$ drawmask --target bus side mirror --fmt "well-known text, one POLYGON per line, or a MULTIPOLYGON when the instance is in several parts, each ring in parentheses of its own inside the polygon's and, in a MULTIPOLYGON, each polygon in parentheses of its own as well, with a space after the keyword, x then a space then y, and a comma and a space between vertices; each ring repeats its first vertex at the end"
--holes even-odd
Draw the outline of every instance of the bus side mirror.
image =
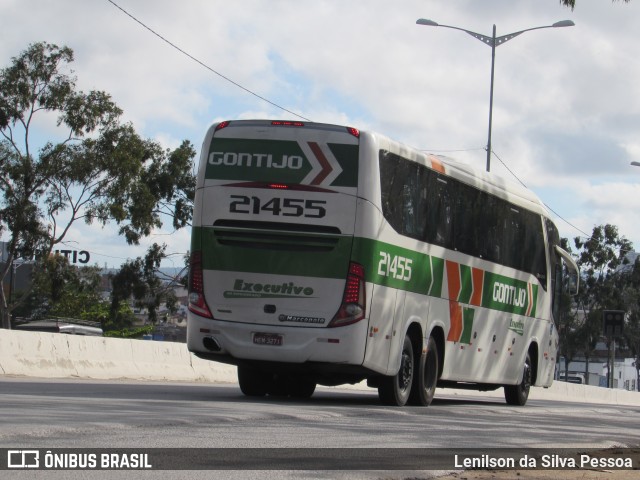
POLYGON ((566 292, 571 295, 575 295, 578 293, 579 285, 579 268, 575 261, 568 252, 556 245, 555 250, 556 252, 563 261, 567 268, 568 274, 565 285, 566 292))

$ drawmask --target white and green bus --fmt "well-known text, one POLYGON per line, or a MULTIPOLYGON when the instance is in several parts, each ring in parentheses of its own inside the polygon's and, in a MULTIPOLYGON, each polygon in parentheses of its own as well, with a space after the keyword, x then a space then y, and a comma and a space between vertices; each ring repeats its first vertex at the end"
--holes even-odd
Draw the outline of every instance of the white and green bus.
POLYGON ((528 190, 443 157, 425 154, 378 134, 341 126, 305 122, 242 120, 217 123, 210 128, 203 143, 194 208, 189 287, 188 348, 200 358, 237 365, 240 388, 245 395, 311 397, 317 385, 353 384, 366 380, 369 387, 377 388, 381 402, 392 405, 430 405, 437 386, 489 390, 504 387, 506 403, 524 405, 531 385, 549 386, 553 379, 558 340, 553 311, 560 298, 563 271, 578 272, 575 262, 559 246, 559 234, 542 203, 528 190))

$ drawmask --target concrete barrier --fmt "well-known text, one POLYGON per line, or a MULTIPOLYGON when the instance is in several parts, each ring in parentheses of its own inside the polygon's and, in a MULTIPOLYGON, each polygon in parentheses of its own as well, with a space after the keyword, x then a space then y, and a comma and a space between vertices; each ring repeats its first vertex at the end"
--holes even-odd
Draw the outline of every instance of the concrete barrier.
POLYGON ((236 382, 235 367, 206 361, 199 359, 188 352, 185 344, 151 341, 68 335, 53 333, 0 330, 0 374, 7 375, 54 378, 122 379, 221 382, 236 382))
MULTIPOLYGON (((68 335, 53 333, 0 330, 0 375, 57 378, 119 379, 224 383, 236 383, 236 367, 199 359, 188 351, 185 344, 144 340, 136 340, 68 335)), ((622 405, 640 405, 640 393, 559 382, 555 382, 547 389, 535 387, 531 389, 530 398, 591 403, 602 403, 622 405)), ((435 395, 474 395, 486 397, 503 397, 502 389, 492 392, 479 392, 449 389, 439 389, 435 395)), ((366 389, 366 384, 359 384, 350 388, 366 389)))

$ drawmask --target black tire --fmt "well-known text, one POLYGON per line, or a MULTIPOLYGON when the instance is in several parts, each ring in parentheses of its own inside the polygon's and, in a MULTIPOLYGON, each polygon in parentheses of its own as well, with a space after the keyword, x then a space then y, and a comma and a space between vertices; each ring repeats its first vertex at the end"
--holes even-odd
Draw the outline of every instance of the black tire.
POLYGON ((414 359, 413 348, 410 338, 405 336, 401 354, 400 367, 398 373, 392 376, 385 376, 381 378, 378 388, 379 399, 383 404, 393 406, 404 406, 407 402, 409 398, 413 381, 415 365, 414 359))
POLYGON ((303 399, 310 398, 313 394, 316 388, 316 383, 312 381, 307 380, 294 376, 289 379, 288 386, 288 391, 289 395, 293 398, 303 399))
POLYGON ((244 366, 238 366, 237 371, 238 379, 240 388, 243 394, 247 396, 255 396, 257 397, 266 395, 269 387, 272 376, 268 375, 261 371, 256 369, 244 366))
POLYGON ((413 382, 409 399, 409 403, 413 405, 424 406, 429 406, 433 399, 437 385, 439 368, 439 360, 437 346, 434 337, 428 337, 426 353, 421 354, 416 374, 414 375, 413 382))
POLYGON ((523 372, 523 377, 521 382, 516 385, 504 385, 504 391, 505 399, 507 404, 517 406, 523 406, 526 404, 533 378, 532 362, 530 353, 528 352, 526 356, 523 372))
POLYGON ((267 393, 269 396, 282 397, 286 397, 290 394, 288 392, 289 378, 284 375, 276 374, 274 375, 267 375, 266 379, 268 383, 267 386, 267 393))

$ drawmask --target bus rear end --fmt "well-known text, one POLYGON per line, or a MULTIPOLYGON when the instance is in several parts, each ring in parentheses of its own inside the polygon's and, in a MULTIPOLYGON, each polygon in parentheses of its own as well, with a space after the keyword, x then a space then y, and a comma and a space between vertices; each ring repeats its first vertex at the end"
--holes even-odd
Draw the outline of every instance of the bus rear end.
POLYGON ((270 392, 279 379, 287 379, 288 393, 308 394, 317 383, 340 383, 338 365, 358 367, 363 362, 366 338, 366 301, 363 266, 350 261, 357 211, 359 133, 355 129, 325 124, 267 121, 231 121, 212 125, 204 141, 199 168, 192 235, 189 294, 188 349, 200 357, 238 365, 240 385, 245 393, 261 395, 270 392), (305 389, 290 378, 304 379, 305 389))

